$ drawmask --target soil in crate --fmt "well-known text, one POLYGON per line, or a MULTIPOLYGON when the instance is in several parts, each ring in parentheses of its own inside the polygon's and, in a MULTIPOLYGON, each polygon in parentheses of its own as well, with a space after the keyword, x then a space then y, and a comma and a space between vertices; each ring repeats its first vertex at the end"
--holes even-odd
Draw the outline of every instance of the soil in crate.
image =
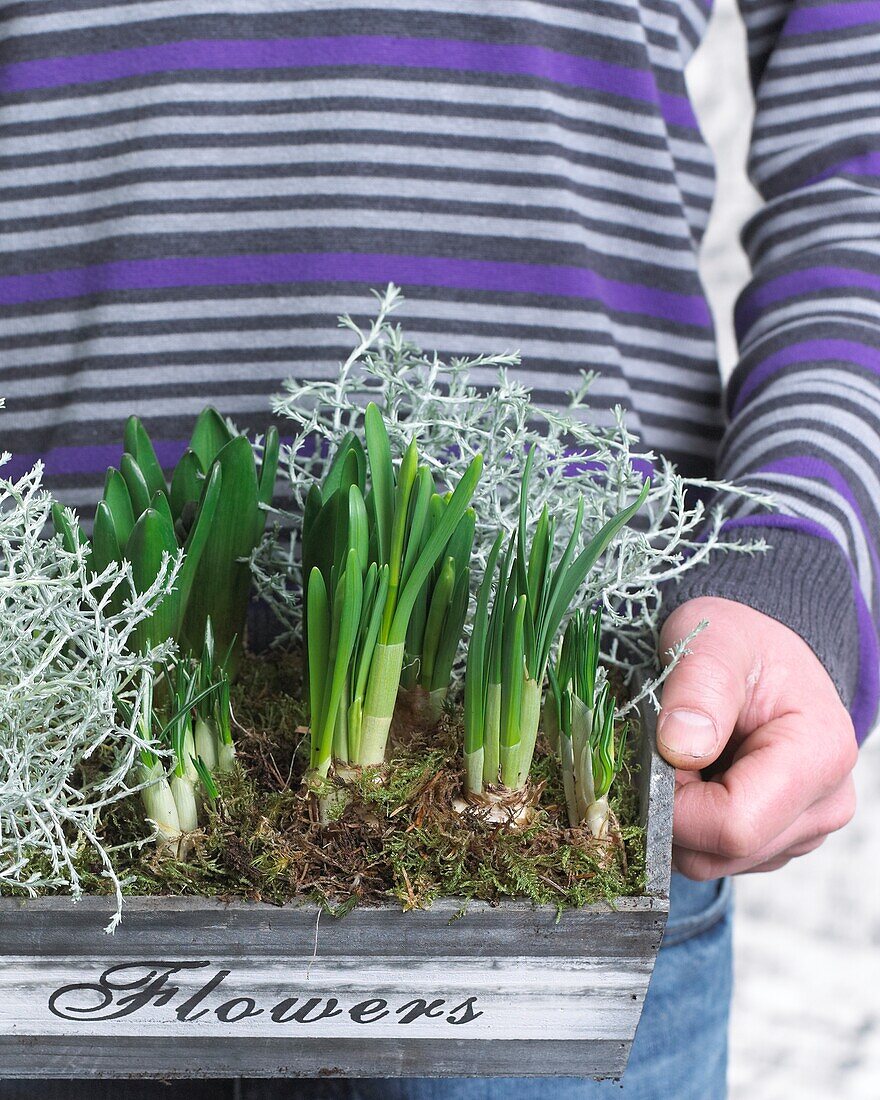
MULTIPOLYGON (((487 824, 451 809, 461 785, 460 758, 461 730, 453 710, 432 730, 411 730, 394 739, 393 759, 383 784, 366 775, 355 783, 341 816, 322 826, 301 781, 309 759, 298 659, 290 654, 246 658, 232 696, 238 757, 235 772, 219 778, 220 798, 207 809, 208 823, 196 834, 185 862, 160 857, 153 846, 133 847, 131 841, 145 833, 139 802, 123 802, 107 821, 106 835, 117 848, 115 862, 130 894, 189 894, 280 903, 306 897, 338 914, 357 904, 387 904, 395 899, 405 909, 423 907, 442 896, 497 902, 510 896, 562 909, 644 892, 644 847, 634 775, 637 755, 635 729, 626 737, 624 767, 612 790, 611 805, 620 827, 616 840, 596 840, 585 830, 568 828, 561 777, 549 747, 539 738, 530 780, 542 787, 537 815, 520 833, 487 824)), ((108 884, 97 863, 80 865, 84 888, 91 893, 107 892, 108 884)))

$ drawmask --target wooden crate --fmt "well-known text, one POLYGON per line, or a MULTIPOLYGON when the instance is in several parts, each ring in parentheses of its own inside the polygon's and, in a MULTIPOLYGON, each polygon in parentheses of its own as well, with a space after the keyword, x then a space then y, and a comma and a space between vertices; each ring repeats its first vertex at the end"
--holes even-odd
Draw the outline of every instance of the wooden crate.
POLYGON ((246 1077, 530 1075, 620 1076, 625 1066, 668 914, 674 773, 655 752, 653 714, 643 715, 642 818, 648 830, 646 896, 564 912, 519 903, 471 904, 462 918, 455 900, 437 902, 430 910, 402 913, 398 908, 357 909, 338 921, 308 905, 224 904, 206 899, 145 897, 127 900, 123 924, 111 937, 102 932, 111 911, 109 899, 0 899, 0 1064, 2 1077, 246 1077))

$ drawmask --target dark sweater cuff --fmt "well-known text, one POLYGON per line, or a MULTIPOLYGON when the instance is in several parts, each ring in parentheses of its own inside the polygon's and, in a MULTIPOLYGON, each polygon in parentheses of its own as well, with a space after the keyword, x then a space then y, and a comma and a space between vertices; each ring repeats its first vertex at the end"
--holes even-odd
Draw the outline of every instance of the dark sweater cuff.
POLYGON ((847 708, 852 705, 859 674, 859 631, 850 570, 842 552, 834 543, 808 534, 767 526, 750 526, 742 532, 743 540, 763 538, 771 548, 764 553, 715 552, 707 561, 665 587, 661 617, 665 619, 676 608, 690 599, 707 596, 731 599, 772 617, 802 636, 827 670, 847 708))

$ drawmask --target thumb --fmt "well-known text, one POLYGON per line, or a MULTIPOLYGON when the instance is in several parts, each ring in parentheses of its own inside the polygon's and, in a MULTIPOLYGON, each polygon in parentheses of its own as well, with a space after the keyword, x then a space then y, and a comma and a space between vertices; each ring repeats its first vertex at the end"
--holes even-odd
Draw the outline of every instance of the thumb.
MULTIPOLYGON (((729 741, 746 700, 746 682, 749 659, 745 639, 730 628, 726 630, 717 611, 710 623, 689 645, 690 651, 671 672, 663 687, 662 706, 657 729, 657 747, 661 755, 675 767, 689 770, 702 769, 715 761, 729 741)), ((661 650, 664 654, 706 618, 705 609, 693 606, 702 600, 684 604, 668 618, 661 633, 661 650)))

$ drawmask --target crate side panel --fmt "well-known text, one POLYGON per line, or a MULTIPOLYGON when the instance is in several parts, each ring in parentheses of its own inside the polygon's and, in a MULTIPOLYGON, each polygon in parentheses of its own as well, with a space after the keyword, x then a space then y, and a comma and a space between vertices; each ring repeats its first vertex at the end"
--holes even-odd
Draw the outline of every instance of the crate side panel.
POLYGON ((473 1044, 469 1039, 396 1041, 364 1038, 342 1043, 311 1039, 284 1041, 227 1038, 222 1044, 215 1039, 191 1038, 181 1045, 177 1057, 170 1059, 166 1041, 146 1038, 121 1038, 109 1043, 84 1044, 73 1038, 46 1038, 28 1041, 0 1036, 0 1064, 6 1078, 151 1078, 172 1079, 246 1077, 372 1077, 539 1076, 616 1077, 623 1074, 631 1043, 623 1040, 591 1040, 580 1043, 548 1040, 529 1043, 499 1040, 473 1044))
POLYGON ((86 898, 77 904, 61 897, 29 900, 0 899, 0 955, 69 956, 107 955, 148 946, 151 951, 208 950, 229 959, 260 952, 316 953, 321 956, 348 955, 354 942, 365 955, 481 956, 487 952, 514 957, 523 953, 568 957, 603 956, 643 958, 657 953, 669 905, 663 898, 618 899, 615 910, 605 904, 558 914, 552 909, 511 902, 495 907, 473 903, 462 916, 459 903, 441 899, 430 909, 404 913, 398 908, 356 909, 342 918, 333 918, 312 905, 273 906, 240 902, 227 904, 201 899, 143 897, 128 900, 122 925, 109 937, 103 930, 114 908, 108 899, 86 898))
POLYGON ((518 958, 515 968, 505 958, 367 958, 355 955, 325 959, 256 956, 231 963, 202 957, 162 959, 118 956, 88 961, 7 957, 0 966, 0 1033, 32 1037, 74 1035, 86 1042, 125 1037, 159 1037, 174 1045, 191 1037, 255 1037, 351 1039, 366 1034, 380 1038, 444 1040, 462 1035, 477 1040, 542 1040, 548 1036, 569 1041, 628 1039, 634 1034, 650 971, 650 960, 518 958))

